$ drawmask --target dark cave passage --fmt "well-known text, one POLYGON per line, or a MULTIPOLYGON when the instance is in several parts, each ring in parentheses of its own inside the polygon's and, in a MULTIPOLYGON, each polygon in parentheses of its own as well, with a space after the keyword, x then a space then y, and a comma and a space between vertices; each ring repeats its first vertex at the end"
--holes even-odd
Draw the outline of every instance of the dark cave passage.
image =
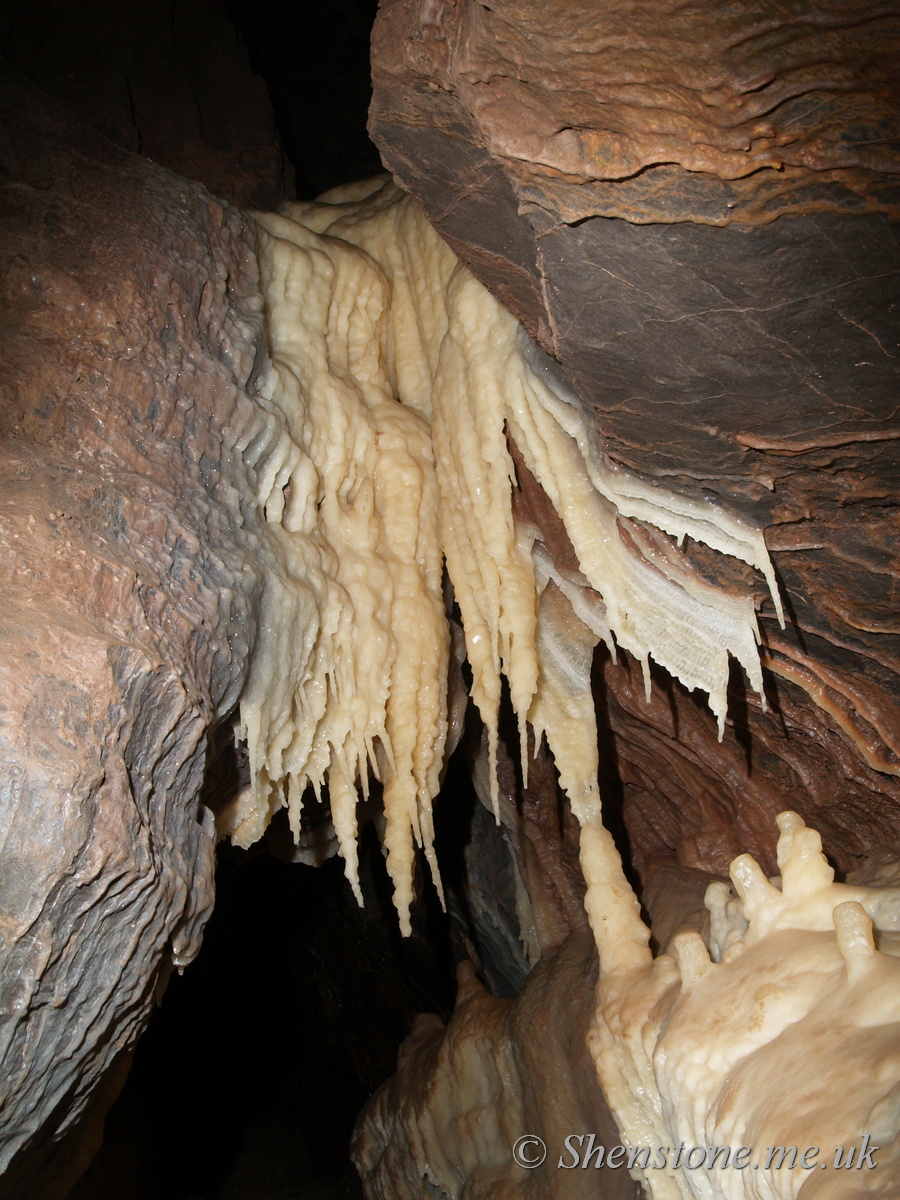
POLYGON ((263 851, 240 862, 229 847, 223 847, 217 872, 217 900, 198 959, 180 976, 174 974, 138 1048, 124 1090, 108 1115, 102 1148, 71 1196, 79 1200, 289 1200, 298 1196, 342 1200, 362 1195, 347 1153, 354 1121, 371 1092, 393 1072, 397 1050, 418 1011, 449 1011, 453 1001, 453 963, 439 960, 421 938, 403 943, 382 913, 367 871, 367 912, 360 911, 343 876, 343 863, 335 857, 319 868, 277 861, 263 851))
MULTIPOLYGON (((420 1013, 437 1013, 446 1023, 454 1008, 457 962, 472 959, 495 995, 515 996, 527 971, 516 937, 515 890, 506 840, 475 795, 462 751, 451 757, 444 785, 435 805, 436 841, 449 908, 443 913, 423 862, 417 864, 411 938, 401 938, 377 832, 371 821, 360 830, 360 876, 366 908, 358 907, 337 855, 318 868, 279 859, 293 845, 284 810, 276 816, 265 839, 247 852, 219 844, 215 905, 197 959, 181 974, 173 972, 136 1050, 124 1087, 106 1118, 102 1147, 70 1195, 72 1200, 240 1200, 355 1200, 363 1194, 349 1155, 350 1136, 361 1108, 395 1069, 398 1049, 420 1013), (494 907, 488 923, 469 907, 466 854, 475 840, 478 847, 477 899, 494 907)), ((227 786, 222 760, 238 771, 233 754, 217 760, 216 787, 227 786)), ((479 740, 480 724, 473 717, 468 739, 479 740)))

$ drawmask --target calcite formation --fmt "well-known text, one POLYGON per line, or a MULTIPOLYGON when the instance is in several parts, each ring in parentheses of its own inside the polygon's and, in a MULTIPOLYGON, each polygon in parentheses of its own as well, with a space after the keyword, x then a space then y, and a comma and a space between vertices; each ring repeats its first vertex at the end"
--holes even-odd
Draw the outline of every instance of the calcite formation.
POLYGON ((737 900, 726 917, 725 884, 712 884, 705 901, 711 915, 711 954, 699 932, 683 928, 674 935, 667 954, 619 972, 612 956, 602 957, 597 1009, 588 1039, 606 1093, 629 1145, 704 1148, 673 1171, 649 1155, 635 1174, 654 1198, 711 1198, 892 1195, 898 1184, 900 1141, 895 1115, 898 1004, 898 890, 836 884, 817 837, 793 812, 779 816, 778 865, 782 876, 772 884, 750 856, 741 856, 730 865, 737 900), (848 1166, 870 1143, 879 1146, 865 1165, 848 1166), (729 1151, 718 1159, 708 1154, 710 1146, 729 1151), (789 1156, 771 1156, 781 1146, 789 1156), (732 1159, 746 1146, 737 1167, 732 1159))
MULTIPOLYGON (((437 1195, 650 1196, 668 1199, 893 1196, 899 1183, 896 1095, 899 960, 897 865, 856 884, 836 884, 816 836, 793 812, 779 817, 778 861, 783 877, 771 884, 748 855, 732 864, 733 891, 723 882, 709 886, 705 940, 689 915, 656 958, 601 947, 600 966, 574 933, 531 974, 515 1003, 488 997, 467 977, 462 978, 457 1010, 445 1031, 435 1019, 423 1019, 400 1053, 397 1076, 374 1097, 358 1125, 354 1154, 373 1197, 416 1195, 424 1179, 437 1195), (611 1127, 573 1043, 583 1036, 585 1013, 589 1013, 587 1039, 618 1127, 611 1127), (594 1145, 616 1152, 610 1161, 583 1161, 594 1145), (523 1160, 513 1149, 526 1128, 531 1136, 523 1160), (520 1015, 538 1010, 543 1021, 523 1025, 520 1015), (627 1151, 636 1167, 632 1181, 624 1168, 627 1151), (555 1007, 561 991, 569 998, 563 1010, 555 1007)), ((606 885, 586 901, 595 918, 611 920, 615 895, 606 885)), ((667 887, 667 912, 679 910, 677 888, 667 887)), ((591 872, 590 847, 582 850, 586 875, 591 872)))
POLYGON ((371 770, 384 782, 385 842, 402 929, 408 933, 414 842, 423 846, 440 889, 433 847, 431 808, 444 760, 449 632, 440 594, 443 559, 460 608, 475 702, 488 730, 490 790, 495 811, 501 673, 519 721, 523 776, 527 782, 526 722, 548 741, 573 811, 581 822, 601 825, 590 665, 597 640, 625 648, 643 664, 648 694, 650 654, 686 686, 706 691, 723 734, 729 654, 736 656, 761 692, 755 616, 750 595, 729 595, 699 579, 669 540, 652 541, 646 521, 682 540, 687 536, 760 569, 782 607, 762 532, 723 510, 678 496, 609 465, 593 450, 579 402, 553 381, 513 319, 439 240, 409 197, 378 181, 329 195, 323 204, 289 206, 281 216, 260 216, 259 253, 271 365, 256 385, 260 403, 284 418, 247 448, 273 543, 259 639, 241 709, 254 780, 219 822, 243 846, 259 839, 271 814, 287 799, 299 838, 305 789, 328 783, 338 841, 355 889, 356 796, 371 770), (581 569, 561 575, 538 527, 516 523, 512 494, 516 476, 506 438, 510 436, 562 522, 581 569))
MULTIPOLYGON (((456 1010, 446 1032, 435 1016, 422 1016, 402 1049, 395 1077, 373 1100, 358 1124, 353 1153, 365 1181, 367 1194, 378 1199, 421 1194, 423 1183, 435 1195, 490 1197, 589 1197, 598 1195, 598 1171, 558 1171, 555 1157, 548 1170, 519 1168, 511 1159, 511 1147, 526 1134, 560 1150, 571 1131, 591 1130, 602 1144, 617 1145, 619 1135, 593 1072, 584 1070, 583 1045, 593 1010, 596 959, 590 934, 572 934, 536 967, 516 1001, 489 995, 467 964, 461 967, 456 1010)), ((641 1190, 625 1171, 602 1171, 602 1195, 610 1200, 636 1200, 641 1190)))

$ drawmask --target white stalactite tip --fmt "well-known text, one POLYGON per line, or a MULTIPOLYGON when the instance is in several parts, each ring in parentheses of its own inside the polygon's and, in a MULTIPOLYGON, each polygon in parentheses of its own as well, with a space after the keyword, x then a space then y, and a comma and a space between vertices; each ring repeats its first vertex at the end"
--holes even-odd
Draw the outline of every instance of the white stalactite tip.
POLYGON ((738 658, 758 691, 762 688, 752 599, 720 592, 698 579, 682 560, 659 561, 639 547, 652 539, 623 540, 617 519, 628 517, 637 535, 646 520, 680 540, 686 534, 760 567, 778 599, 762 533, 716 506, 687 500, 611 466, 592 444, 579 402, 561 389, 513 318, 453 255, 409 197, 376 180, 255 218, 270 363, 256 387, 261 429, 243 451, 257 482, 260 554, 267 567, 257 643, 240 707, 252 772, 251 790, 220 818, 220 828, 242 846, 256 840, 285 798, 297 834, 305 788, 331 784, 334 824, 348 876, 358 894, 353 796, 371 772, 382 777, 388 859, 402 929, 408 933, 415 843, 423 846, 438 888, 431 808, 442 770, 447 729, 448 626, 441 589, 444 563, 462 614, 474 699, 487 726, 494 774, 502 676, 507 680, 524 747, 526 722, 546 735, 575 814, 587 824, 600 821, 595 720, 590 689, 590 657, 599 637, 630 650, 646 670, 650 656, 684 684, 705 691, 723 733, 729 654, 738 658), (561 576, 536 532, 517 529, 511 500, 516 473, 506 444, 507 429, 564 523, 580 563, 583 585, 561 576))

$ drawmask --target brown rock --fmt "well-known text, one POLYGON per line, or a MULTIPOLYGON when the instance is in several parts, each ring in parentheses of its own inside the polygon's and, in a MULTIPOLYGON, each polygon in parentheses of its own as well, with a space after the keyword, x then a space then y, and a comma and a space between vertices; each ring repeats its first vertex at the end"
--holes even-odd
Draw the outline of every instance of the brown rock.
MULTIPOLYGON (((900 20, 891 9, 872 10, 847 0, 833 4, 822 18, 803 0, 768 8, 737 6, 724 10, 713 0, 703 0, 687 9, 668 0, 649 6, 628 0, 611 3, 497 0, 489 6, 468 0, 389 0, 381 5, 373 36, 373 102, 369 121, 374 138, 403 177, 403 167, 425 187, 429 166, 470 168, 473 150, 484 165, 479 192, 500 191, 487 164, 492 163, 526 213, 541 208, 566 225, 597 215, 641 222, 690 220, 720 225, 765 223, 788 211, 897 211, 897 172, 900 110, 893 85, 900 35, 900 20), (428 136, 439 129, 457 144, 449 155, 433 154, 440 140, 428 136), (432 155, 409 153, 420 135, 432 155)), ((450 192, 470 195, 471 179, 457 179, 450 192)))
MULTIPOLYGON (((606 809, 625 815, 628 853, 640 874, 674 853, 686 865, 722 872, 733 853, 747 849, 772 863, 774 812, 790 805, 823 832, 828 851, 843 870, 900 828, 900 632, 896 620, 898 553, 897 363, 900 359, 900 239, 897 234, 898 107, 890 80, 900 29, 897 17, 840 3, 821 20, 807 4, 722 10, 719 5, 527 4, 392 0, 382 5, 373 35, 373 99, 369 126, 386 162, 460 256, 526 324, 593 419, 600 446, 611 459, 679 491, 720 503, 765 528, 790 621, 781 632, 763 586, 743 566, 723 567, 701 546, 686 546, 689 561, 710 578, 757 588, 770 712, 733 677, 730 726, 720 746, 711 716, 681 687, 658 677, 648 707, 635 664, 605 665, 597 702, 606 745, 606 809)), ((547 526, 547 544, 559 545, 558 531, 547 526)))
POLYGON ((259 428, 259 416, 243 389, 254 366, 261 319, 251 236, 241 216, 193 184, 115 147, 48 105, 7 70, 1 81, 0 355, 4 365, 0 410, 0 491, 4 604, 0 619, 0 739, 3 870, 0 882, 0 1084, 3 1112, 3 1196, 61 1196, 100 1134, 92 1092, 111 1102, 130 1051, 144 1026, 162 968, 191 961, 213 902, 212 816, 198 804, 209 730, 234 708, 252 642, 260 571, 253 558, 255 512, 240 505, 251 486, 240 450, 259 428))

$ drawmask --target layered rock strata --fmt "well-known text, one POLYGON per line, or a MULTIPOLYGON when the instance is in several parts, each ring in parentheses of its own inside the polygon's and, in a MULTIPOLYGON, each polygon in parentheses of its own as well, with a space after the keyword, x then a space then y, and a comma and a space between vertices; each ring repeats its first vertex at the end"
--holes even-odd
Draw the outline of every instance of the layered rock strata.
POLYGON ((212 817, 198 803, 206 765, 208 732, 233 708, 245 681, 262 581, 255 548, 264 523, 252 503, 251 467, 241 455, 264 422, 245 392, 263 334, 254 247, 245 219, 199 187, 123 151, 76 123, 5 71, 2 80, 2 426, 3 524, 2 918, 0 1033, 3 1195, 62 1195, 99 1140, 102 1110, 113 1098, 164 971, 185 966, 197 951, 214 896, 212 817))
MULTIPOLYGON (((813 15, 801 5, 774 10, 656 7, 428 3, 394 0, 382 6, 373 35, 373 98, 369 127, 387 163, 463 261, 521 319, 578 397, 608 459, 688 496, 707 497, 765 528, 790 618, 782 632, 762 591, 757 591, 769 712, 735 679, 727 735, 720 745, 686 693, 655 676, 650 706, 643 703, 640 675, 626 659, 603 664, 610 786, 621 795, 638 870, 676 854, 684 865, 725 873, 733 856, 749 849, 774 871, 774 818, 786 800, 823 834, 828 854, 848 870, 874 846, 898 840, 898 645, 895 612, 898 469, 895 401, 898 359, 897 106, 890 82, 899 21, 893 10, 839 3, 813 15)), ((688 542, 688 554, 698 569, 734 587, 741 578, 688 542)))

